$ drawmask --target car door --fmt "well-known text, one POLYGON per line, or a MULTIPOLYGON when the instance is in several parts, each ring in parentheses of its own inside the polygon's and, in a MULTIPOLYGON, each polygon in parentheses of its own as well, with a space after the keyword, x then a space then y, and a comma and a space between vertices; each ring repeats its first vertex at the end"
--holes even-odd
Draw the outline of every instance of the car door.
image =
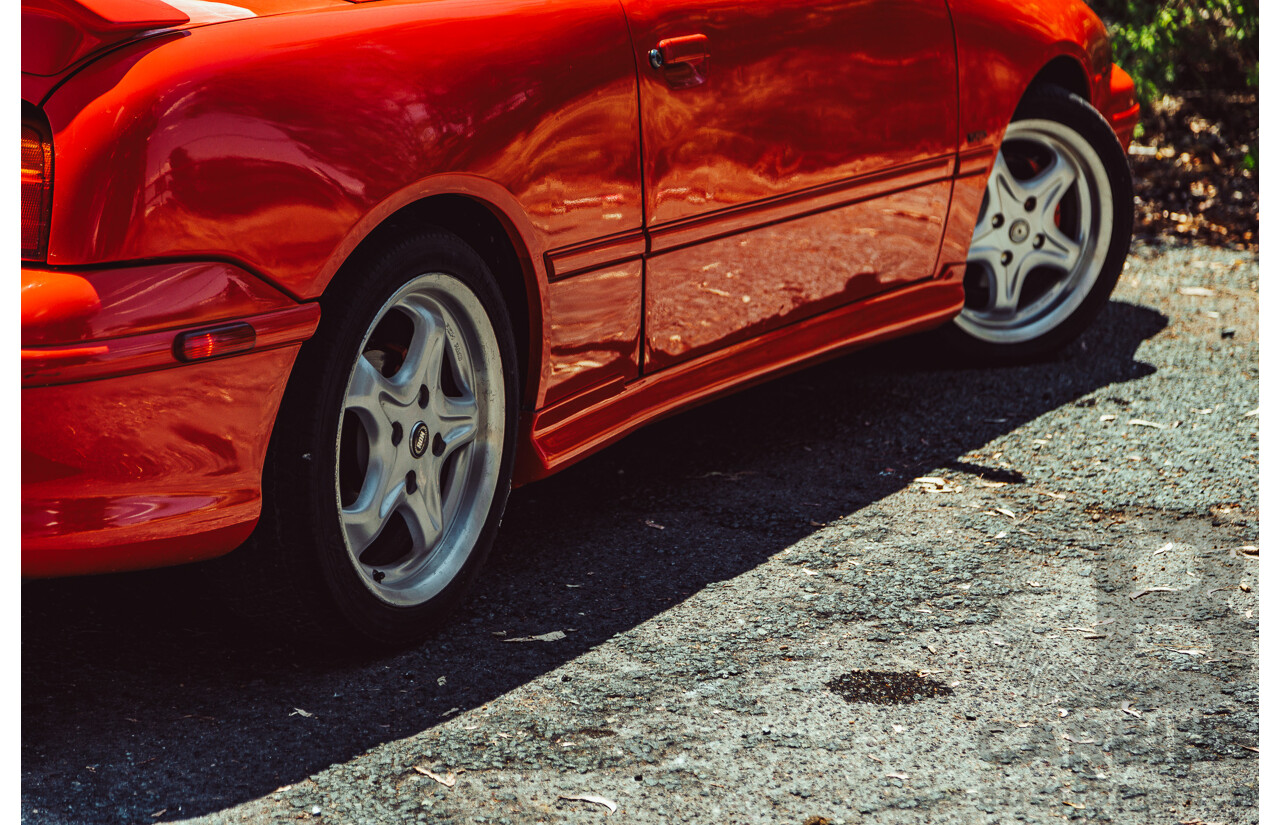
POLYGON ((649 373, 871 294, 932 275, 946 215, 957 135, 956 68, 953 32, 945 0, 751 0, 747 1, 623 0, 639 68, 646 226, 651 238, 645 285, 645 371, 649 373))

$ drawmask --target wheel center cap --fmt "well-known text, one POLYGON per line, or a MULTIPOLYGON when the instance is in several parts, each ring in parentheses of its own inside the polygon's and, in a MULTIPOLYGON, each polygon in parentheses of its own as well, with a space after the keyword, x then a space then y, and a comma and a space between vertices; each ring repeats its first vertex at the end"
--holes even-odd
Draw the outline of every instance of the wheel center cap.
POLYGON ((419 458, 425 453, 429 439, 429 433, 425 422, 419 421, 414 426, 411 431, 409 443, 411 453, 414 458, 419 458))
POLYGON ((1012 224, 1009 231, 1009 237, 1015 243, 1020 243, 1026 240, 1030 234, 1030 227, 1027 221, 1019 219, 1012 224))

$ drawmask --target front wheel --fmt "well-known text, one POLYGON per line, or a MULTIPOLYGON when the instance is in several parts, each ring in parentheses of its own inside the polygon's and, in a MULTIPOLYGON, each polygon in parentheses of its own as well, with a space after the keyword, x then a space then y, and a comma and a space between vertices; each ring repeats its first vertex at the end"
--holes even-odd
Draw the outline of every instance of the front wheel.
POLYGON ((1133 220, 1132 182, 1127 159, 1114 133, 1099 113, 1080 97, 1053 86, 1035 90, 1024 100, 1006 132, 988 183, 971 244, 965 278, 965 306, 954 323, 962 343, 973 353, 995 360, 1026 360, 1044 356, 1073 340, 1102 309, 1115 285, 1129 249, 1133 220))
POLYGON ((509 491, 514 455, 517 391, 514 339, 501 293, 482 259, 455 235, 436 230, 409 237, 352 265, 324 300, 320 329, 301 353, 277 421, 265 475, 263 523, 242 555, 260 579, 265 571, 281 585, 265 597, 307 624, 316 621, 342 633, 389 646, 412 642, 431 632, 474 580, 494 538, 509 491))

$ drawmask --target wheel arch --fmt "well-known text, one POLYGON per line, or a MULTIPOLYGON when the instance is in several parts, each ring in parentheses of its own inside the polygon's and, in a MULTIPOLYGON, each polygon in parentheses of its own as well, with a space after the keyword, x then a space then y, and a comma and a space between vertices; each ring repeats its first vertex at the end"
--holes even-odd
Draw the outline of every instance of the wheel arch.
POLYGON ((1083 0, 1044 4, 1018 4, 1003 0, 947 0, 955 26, 961 118, 959 134, 961 151, 998 148, 1004 130, 1028 92, 1047 83, 1064 87, 1096 106, 1109 85, 1111 51, 1104 24, 1083 0))
POLYGON ((1032 78, 1023 93, 1022 100, 1024 100, 1037 89, 1048 85, 1060 87, 1079 96, 1086 101, 1093 102, 1093 92, 1088 73, 1084 65, 1076 55, 1068 53, 1061 53, 1048 61, 1032 78))
POLYGON ((544 358, 543 345, 543 322, 546 306, 546 274, 530 243, 532 226, 522 227, 519 223, 529 223, 518 207, 514 217, 492 200, 472 191, 462 192, 454 187, 404 199, 392 209, 381 208, 358 225, 325 269, 316 285, 316 298, 329 293, 331 285, 355 276, 359 261, 372 251, 396 239, 428 227, 439 228, 457 235, 483 259, 496 280, 512 320, 521 384, 521 408, 531 408, 537 396, 544 358))

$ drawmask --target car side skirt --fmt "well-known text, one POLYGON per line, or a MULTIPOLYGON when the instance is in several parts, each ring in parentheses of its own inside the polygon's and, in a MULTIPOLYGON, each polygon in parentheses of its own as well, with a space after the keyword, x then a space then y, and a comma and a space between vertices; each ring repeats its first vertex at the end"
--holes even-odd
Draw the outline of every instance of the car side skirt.
POLYGON ((518 485, 545 477, 605 447, 647 423, 792 370, 878 342, 939 326, 958 314, 963 305, 963 266, 947 267, 937 279, 880 294, 812 318, 806 319, 630 382, 616 381, 524 416, 515 479, 518 485))

